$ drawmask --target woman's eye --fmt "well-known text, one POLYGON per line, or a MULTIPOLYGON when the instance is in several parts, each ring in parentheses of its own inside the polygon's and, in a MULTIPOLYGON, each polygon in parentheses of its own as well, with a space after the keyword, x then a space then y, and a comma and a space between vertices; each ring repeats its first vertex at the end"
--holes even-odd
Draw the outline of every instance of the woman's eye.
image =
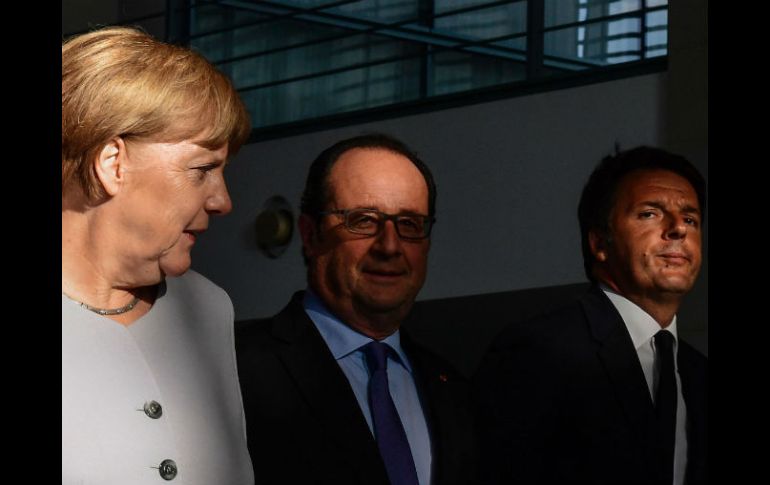
POLYGON ((206 174, 213 170, 216 167, 214 166, 207 165, 207 166, 196 167, 195 169, 196 169, 198 174, 198 178, 202 180, 204 178, 205 178, 206 174))

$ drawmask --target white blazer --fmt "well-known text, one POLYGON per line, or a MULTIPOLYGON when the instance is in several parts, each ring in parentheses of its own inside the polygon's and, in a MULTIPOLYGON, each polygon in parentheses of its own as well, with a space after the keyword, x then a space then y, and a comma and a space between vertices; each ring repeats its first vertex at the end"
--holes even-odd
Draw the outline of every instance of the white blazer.
POLYGON ((63 295, 62 300, 62 484, 120 484, 251 485, 255 480, 246 444, 245 425, 240 389, 238 385, 233 335, 234 314, 231 301, 223 290, 192 270, 179 278, 168 278, 160 285, 159 295, 150 311, 127 327, 85 309, 63 295), (175 475, 167 482, 161 474, 175 475), (149 406, 153 401, 161 406, 149 406))

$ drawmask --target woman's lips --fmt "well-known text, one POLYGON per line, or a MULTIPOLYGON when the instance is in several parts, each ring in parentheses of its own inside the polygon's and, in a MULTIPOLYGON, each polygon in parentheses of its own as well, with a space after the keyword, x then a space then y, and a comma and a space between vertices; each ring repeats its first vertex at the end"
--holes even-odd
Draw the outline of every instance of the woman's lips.
POLYGON ((204 232, 206 231, 204 230, 187 230, 182 232, 185 234, 193 244, 196 241, 198 236, 204 232))

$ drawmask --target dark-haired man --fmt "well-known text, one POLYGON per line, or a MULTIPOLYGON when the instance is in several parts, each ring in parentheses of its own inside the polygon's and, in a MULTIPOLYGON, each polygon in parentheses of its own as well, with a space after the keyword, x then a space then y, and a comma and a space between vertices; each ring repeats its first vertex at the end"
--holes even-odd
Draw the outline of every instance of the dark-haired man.
POLYGON ((487 483, 693 484, 707 482, 707 359, 678 337, 676 314, 683 297, 692 289, 701 265, 701 233, 705 204, 705 180, 685 158, 655 148, 640 147, 602 159, 584 188, 578 210, 586 274, 594 285, 580 301, 527 323, 511 326, 498 337, 478 375, 483 465, 487 483))
POLYGON ((321 153, 311 165, 303 197, 299 225, 307 268, 308 290, 296 293, 285 309, 268 322, 248 322, 240 327, 235 338, 247 425, 248 443, 256 474, 263 483, 397 485, 462 484, 473 482, 473 443, 466 382, 445 362, 418 345, 400 328, 425 280, 431 228, 434 221, 436 190, 429 168, 401 142, 385 135, 367 135, 341 141, 321 153))

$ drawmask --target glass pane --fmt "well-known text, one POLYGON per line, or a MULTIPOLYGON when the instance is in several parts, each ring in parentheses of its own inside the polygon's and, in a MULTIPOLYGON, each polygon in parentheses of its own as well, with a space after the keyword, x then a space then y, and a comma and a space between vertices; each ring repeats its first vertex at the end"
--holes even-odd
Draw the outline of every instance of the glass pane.
POLYGON ((395 57, 412 56, 419 55, 418 45, 371 35, 358 35, 329 42, 318 43, 299 49, 295 49, 252 57, 236 62, 237 67, 232 71, 235 84, 239 89, 276 80, 319 74, 334 69, 358 69, 358 64, 382 61, 395 57))
POLYGON ((417 18, 419 13, 418 8, 420 3, 412 0, 394 0, 390 1, 372 0, 361 0, 359 1, 347 3, 340 6, 325 10, 326 11, 349 16, 362 18, 383 23, 392 23, 417 18))
POLYGON ((526 4, 522 2, 478 10, 462 14, 451 15, 434 19, 434 26, 437 32, 451 32, 452 34, 474 39, 486 39, 526 32, 526 4))
POLYGON ((549 27, 559 25, 585 20, 587 15, 587 9, 584 1, 545 0, 544 5, 544 9, 545 27, 549 27))
POLYGON ((663 48, 665 49, 653 49, 647 50, 646 55, 647 58, 658 57, 667 55, 667 49, 663 48))
POLYGON ((645 39, 646 47, 649 49, 658 49, 663 48, 664 50, 667 46, 667 30, 659 30, 657 31, 647 32, 645 39))
POLYGON ((641 0, 578 0, 574 1, 560 0, 545 0, 544 4, 545 14, 545 26, 549 27, 581 21, 590 20, 611 15, 621 14, 639 10, 642 6, 641 0))
MULTIPOLYGON (((226 6, 193 0, 189 13, 191 45, 213 61, 233 79, 247 103, 255 128, 287 123, 492 86, 527 79, 527 0, 514 0, 502 5, 486 6, 495 0, 347 0, 274 0, 270 2, 237 2, 226 6), (475 7, 472 11, 454 14, 455 10, 475 7), (399 24, 389 29, 372 30, 394 23, 399 24), (296 9, 317 9, 301 13, 296 9)), ((543 67, 537 70, 541 77, 667 54, 667 0, 544 0, 543 67), (643 6, 659 8, 651 12, 640 11, 643 6), (623 18, 605 19, 619 14, 623 18)))
MULTIPOLYGON (((613 1, 606 2, 608 7, 606 12, 610 15, 613 15, 625 13, 633 11, 638 10, 642 7, 640 0, 615 0, 613 1)), ((594 3, 603 3, 601 2, 591 2, 594 3)))
POLYGON ((607 36, 616 36, 624 34, 641 32, 641 21, 637 18, 625 18, 623 19, 611 21, 607 23, 607 36))
POLYGON ((419 98, 419 61, 412 59, 364 68, 255 90, 242 91, 241 95, 248 108, 254 128, 286 123, 413 100, 419 98))
POLYGON ((667 10, 663 10, 659 11, 651 12, 646 15, 646 19, 647 27, 667 26, 668 14, 667 10))
POLYGON ((483 5, 491 2, 491 0, 441 0, 439 1, 435 1, 435 5, 434 8, 436 13, 442 13, 468 7, 477 6, 483 5))
MULTIPOLYGON (((604 15, 633 14, 637 15, 607 21, 591 22, 578 27, 561 29, 545 33, 545 60, 553 66, 561 62, 579 61, 599 65, 635 61, 642 58, 642 25, 641 18, 642 12, 637 10, 643 6, 639 0, 621 1, 607 1, 579 0, 575 3, 578 12, 570 12, 568 8, 560 11, 556 8, 562 6, 561 2, 546 2, 552 9, 552 15, 560 13, 562 18, 551 18, 552 21, 564 23, 568 20, 567 13, 574 14, 577 21, 600 17, 604 15)), ((644 33, 646 56, 655 56, 664 55, 667 42, 667 10, 645 13, 645 28, 649 30, 644 33)))
POLYGON ((627 54, 640 51, 641 46, 638 38, 624 38, 622 39, 609 40, 607 43, 607 53, 616 56, 619 54, 627 54))
MULTIPOLYGON (((272 0, 272 3, 281 4, 286 5, 292 7, 299 7, 307 9, 321 7, 328 4, 334 0, 272 0)), ((355 3, 361 0, 353 0, 355 3)))
POLYGON ((522 80, 526 78, 526 67, 524 63, 512 62, 500 62, 493 58, 486 58, 458 52, 444 52, 433 55, 432 72, 433 81, 430 94, 438 95, 470 90, 482 87, 522 80))

